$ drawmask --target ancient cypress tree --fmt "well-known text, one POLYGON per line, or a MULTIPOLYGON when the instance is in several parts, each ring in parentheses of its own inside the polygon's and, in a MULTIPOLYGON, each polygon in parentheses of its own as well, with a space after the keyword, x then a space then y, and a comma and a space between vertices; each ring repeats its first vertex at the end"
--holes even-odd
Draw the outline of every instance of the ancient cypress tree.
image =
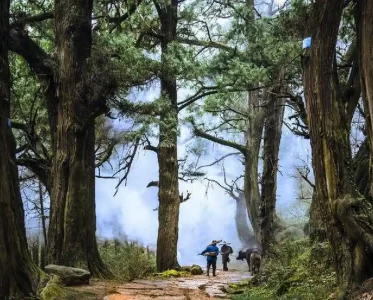
POLYGON ((373 232, 372 203, 360 195, 353 180, 351 164, 352 159, 349 136, 350 130, 350 121, 349 112, 346 108, 348 103, 341 92, 337 75, 336 54, 336 45, 341 18, 344 7, 344 1, 333 0, 329 1, 316 1, 312 6, 306 34, 312 37, 312 47, 305 52, 302 60, 303 68, 303 78, 307 111, 309 132, 312 150, 312 159, 315 178, 316 194, 316 204, 324 225, 328 228, 327 233, 331 245, 338 280, 343 289, 352 287, 373 275, 373 232))
POLYGON ((10 118, 10 75, 8 55, 9 33, 9 1, 5 0, 0 2, 0 107, 0 170, 1 174, 0 179, 0 299, 20 299, 33 296, 36 292, 38 282, 40 274, 38 269, 31 260, 28 250, 24 220, 24 213, 19 184, 18 172, 15 155, 16 146, 9 122, 10 118))
POLYGON ((53 185, 52 185, 50 223, 48 234, 47 261, 51 263, 87 268, 96 276, 109 277, 110 273, 104 265, 99 255, 96 240, 95 191, 95 119, 105 108, 105 97, 97 91, 92 83, 96 75, 92 65, 91 56, 92 35, 91 22, 93 0, 72 0, 66 1, 56 0, 54 12, 55 24, 57 63, 58 67, 55 72, 56 125, 55 129, 52 170, 53 185))
MULTIPOLYGON (((165 102, 164 109, 160 114, 159 137, 159 141, 157 153, 159 169, 159 190, 158 194, 159 202, 158 220, 159 222, 157 243, 156 262, 158 271, 162 271, 170 269, 178 268, 177 255, 178 227, 180 202, 179 195, 178 172, 177 142, 178 130, 178 116, 177 95, 176 76, 171 69, 166 67, 161 72, 160 78, 161 84, 161 100, 165 102)), ((176 39, 177 16, 178 0, 171 0, 164 3, 161 1, 154 1, 160 21, 162 37, 160 41, 162 51, 161 55, 162 62, 166 64, 169 53, 169 48, 176 39)))

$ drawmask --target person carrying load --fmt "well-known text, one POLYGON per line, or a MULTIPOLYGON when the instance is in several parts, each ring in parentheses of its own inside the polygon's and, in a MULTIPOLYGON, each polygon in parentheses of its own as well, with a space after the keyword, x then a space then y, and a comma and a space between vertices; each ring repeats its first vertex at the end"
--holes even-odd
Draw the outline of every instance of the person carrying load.
POLYGON ((220 250, 220 252, 222 256, 223 271, 228 271, 228 266, 227 266, 230 261, 229 255, 233 253, 233 251, 232 247, 228 246, 231 244, 224 241, 222 244, 219 244, 222 246, 220 250))
POLYGON ((207 246, 205 250, 200 253, 199 255, 203 255, 207 257, 207 276, 209 276, 209 271, 212 266, 213 276, 216 276, 216 267, 217 257, 219 253, 219 248, 215 245, 222 241, 221 240, 219 241, 213 240, 211 244, 207 246))

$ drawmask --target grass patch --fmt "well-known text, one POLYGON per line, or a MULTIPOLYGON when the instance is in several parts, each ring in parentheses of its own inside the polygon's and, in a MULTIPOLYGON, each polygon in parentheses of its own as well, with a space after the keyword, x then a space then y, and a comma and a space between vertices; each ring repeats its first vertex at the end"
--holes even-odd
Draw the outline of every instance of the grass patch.
MULTIPOLYGON (((232 299, 239 300, 271 300, 275 299, 284 300, 326 300, 336 287, 336 278, 331 262, 330 249, 328 243, 321 243, 311 244, 308 239, 287 240, 278 245, 273 257, 264 262, 260 273, 249 282, 244 289, 244 293, 240 295, 234 295, 232 299)), ((242 289, 242 284, 238 287, 230 286, 233 295, 237 289, 242 289)))

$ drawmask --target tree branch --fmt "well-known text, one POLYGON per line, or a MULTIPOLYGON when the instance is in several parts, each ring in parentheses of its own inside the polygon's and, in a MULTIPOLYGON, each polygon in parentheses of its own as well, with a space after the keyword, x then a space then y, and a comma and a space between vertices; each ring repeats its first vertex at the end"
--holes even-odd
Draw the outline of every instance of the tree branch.
POLYGON ((29 37, 27 32, 23 31, 19 31, 11 28, 9 36, 9 46, 10 50, 18 54, 24 58, 27 62, 32 70, 36 73, 39 78, 44 80, 47 78, 53 78, 55 64, 51 57, 41 48, 29 37))
POLYGON ((194 134, 199 137, 209 140, 213 142, 221 145, 230 147, 235 149, 239 151, 245 156, 247 155, 247 152, 245 147, 237 143, 225 140, 221 138, 219 138, 204 132, 199 129, 193 125, 194 129, 194 134))
POLYGON ((230 156, 232 156, 242 154, 241 152, 233 152, 235 153, 230 153, 225 155, 211 163, 206 165, 199 166, 196 170, 202 169, 203 168, 212 166, 216 164, 217 164, 222 161, 226 158, 230 156))
POLYGON ((32 172, 34 173, 47 189, 49 194, 51 192, 49 179, 50 177, 51 166, 47 160, 38 158, 34 158, 26 156, 22 157, 21 157, 16 160, 17 165, 26 167, 28 169, 32 172))
POLYGON ((159 110, 157 103, 154 102, 150 103, 135 103, 131 102, 128 100, 125 100, 121 101, 117 101, 116 105, 119 111, 123 114, 129 114, 127 115, 137 114, 144 115, 157 116, 162 113, 159 110))
POLYGON ((196 40, 185 38, 178 37, 177 40, 179 42, 183 44, 191 45, 195 46, 199 46, 207 48, 214 48, 224 50, 230 52, 237 53, 238 50, 229 46, 217 42, 211 41, 206 41, 196 40))
POLYGON ((23 16, 18 15, 14 15, 11 17, 17 18, 15 21, 10 24, 10 28, 14 28, 19 27, 17 28, 23 27, 27 24, 32 24, 44 21, 49 19, 53 19, 54 17, 54 13, 52 12, 45 12, 40 14, 29 16, 21 15, 23 16))
POLYGON ((108 17, 108 21, 114 23, 118 26, 123 22, 125 21, 136 12, 137 9, 143 0, 137 0, 136 2, 132 3, 127 12, 121 16, 117 17, 108 17))
MULTIPOLYGON (((109 144, 107 148, 105 149, 104 154, 101 158, 95 165, 96 168, 101 167, 105 162, 109 160, 112 155, 114 149, 118 142, 116 139, 112 139, 109 144)), ((96 159, 98 158, 96 154, 96 159)))

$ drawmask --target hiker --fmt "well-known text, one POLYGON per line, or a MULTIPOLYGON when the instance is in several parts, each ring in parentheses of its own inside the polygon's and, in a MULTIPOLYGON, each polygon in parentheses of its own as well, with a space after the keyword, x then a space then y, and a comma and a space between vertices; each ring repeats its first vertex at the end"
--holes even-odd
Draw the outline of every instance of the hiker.
POLYGON ((222 241, 221 240, 219 241, 213 240, 211 244, 207 246, 205 250, 200 253, 199 255, 203 255, 207 257, 207 276, 209 276, 210 267, 212 266, 213 276, 216 276, 216 264, 218 253, 219 255, 219 248, 215 245, 222 241))
POLYGON ((223 271, 228 271, 228 269, 227 265, 230 261, 229 255, 233 253, 233 249, 231 248, 233 247, 227 246, 231 244, 224 241, 221 245, 222 245, 220 252, 222 256, 223 271))
POLYGON ((237 257, 235 258, 238 260, 242 260, 246 259, 247 261, 248 266, 249 270, 253 275, 259 272, 259 270, 261 262, 261 252, 260 248, 256 247, 252 247, 254 248, 249 248, 244 251, 240 250, 237 257))

